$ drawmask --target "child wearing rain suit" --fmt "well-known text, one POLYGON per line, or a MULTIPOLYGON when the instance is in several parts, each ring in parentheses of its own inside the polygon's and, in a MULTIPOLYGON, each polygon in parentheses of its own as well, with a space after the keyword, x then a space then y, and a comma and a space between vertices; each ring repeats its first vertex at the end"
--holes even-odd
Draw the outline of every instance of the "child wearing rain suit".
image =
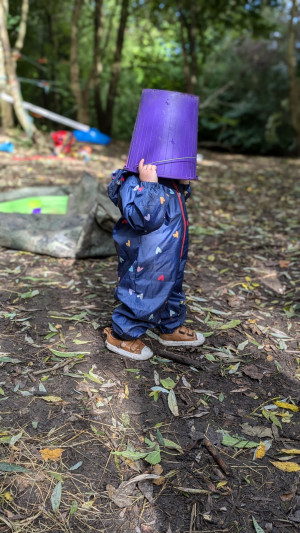
POLYGON ((112 320, 112 329, 106 328, 106 345, 109 350, 132 359, 141 360, 150 358, 153 354, 152 350, 141 341, 140 337, 148 330, 157 329, 157 341, 166 346, 197 346, 203 344, 204 336, 184 326, 186 314, 185 297, 182 287, 184 272, 188 250, 188 221, 185 203, 190 194, 190 184, 180 180, 158 179, 155 165, 144 165, 143 158, 139 164, 137 174, 122 169, 115 173, 108 189, 110 199, 119 207, 122 216, 115 226, 113 234, 119 258, 118 273, 118 285, 115 292, 115 297, 121 304, 114 309, 112 320))

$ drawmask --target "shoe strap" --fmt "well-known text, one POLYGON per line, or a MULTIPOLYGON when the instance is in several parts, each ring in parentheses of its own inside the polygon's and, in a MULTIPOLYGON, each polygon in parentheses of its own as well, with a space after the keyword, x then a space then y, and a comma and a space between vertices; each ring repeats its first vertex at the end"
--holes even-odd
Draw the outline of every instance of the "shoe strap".
POLYGON ((194 338, 195 337, 195 333, 192 329, 185 326, 181 326, 175 331, 178 332, 180 334, 186 335, 194 338))
POLYGON ((130 351, 134 353, 138 351, 139 352, 141 352, 145 345, 144 344, 140 339, 134 339, 131 341, 125 340, 121 343, 121 347, 130 351))

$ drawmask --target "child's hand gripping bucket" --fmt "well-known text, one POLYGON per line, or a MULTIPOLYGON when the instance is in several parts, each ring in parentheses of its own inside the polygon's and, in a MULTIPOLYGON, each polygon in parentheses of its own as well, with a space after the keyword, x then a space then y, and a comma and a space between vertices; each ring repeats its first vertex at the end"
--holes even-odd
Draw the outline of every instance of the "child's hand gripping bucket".
POLYGON ((163 90, 149 89, 144 89, 142 95, 131 143, 127 162, 124 168, 134 173, 138 173, 138 164, 143 157, 146 164, 156 164, 158 178, 197 180, 196 171, 197 145, 198 115, 199 98, 193 95, 163 90))

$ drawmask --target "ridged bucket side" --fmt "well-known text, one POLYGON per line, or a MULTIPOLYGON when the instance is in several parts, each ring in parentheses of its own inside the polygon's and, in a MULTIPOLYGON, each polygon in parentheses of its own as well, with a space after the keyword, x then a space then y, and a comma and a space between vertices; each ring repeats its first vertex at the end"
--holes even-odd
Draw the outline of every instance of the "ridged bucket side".
POLYGON ((197 142, 198 116, 199 98, 193 95, 169 91, 150 89, 143 90, 137 117, 132 137, 128 158, 125 169, 137 173, 139 161, 144 158, 146 164, 152 163, 157 165, 157 173, 159 178, 180 179, 186 179, 193 180, 197 179, 196 172, 197 142))

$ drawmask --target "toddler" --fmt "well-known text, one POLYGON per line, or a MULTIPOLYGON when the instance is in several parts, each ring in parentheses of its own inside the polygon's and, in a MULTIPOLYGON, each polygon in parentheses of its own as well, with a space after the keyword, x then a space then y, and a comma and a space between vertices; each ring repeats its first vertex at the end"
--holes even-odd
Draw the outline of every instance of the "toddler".
POLYGON ((185 203, 191 192, 189 182, 182 180, 158 179, 156 165, 144 164, 143 158, 138 165, 138 173, 134 174, 125 170, 120 170, 113 174, 113 178, 108 188, 109 198, 119 207, 122 216, 115 226, 113 234, 119 259, 118 274, 118 285, 115 292, 115 297, 121 304, 114 309, 112 320, 112 329, 106 328, 106 347, 111 351, 134 360, 144 360, 150 358, 153 354, 152 350, 142 342, 141 337, 148 330, 157 329, 155 336, 160 343, 166 346, 198 346, 204 343, 204 336, 183 325, 186 317, 185 298, 182 286, 188 248, 188 223, 185 203))

